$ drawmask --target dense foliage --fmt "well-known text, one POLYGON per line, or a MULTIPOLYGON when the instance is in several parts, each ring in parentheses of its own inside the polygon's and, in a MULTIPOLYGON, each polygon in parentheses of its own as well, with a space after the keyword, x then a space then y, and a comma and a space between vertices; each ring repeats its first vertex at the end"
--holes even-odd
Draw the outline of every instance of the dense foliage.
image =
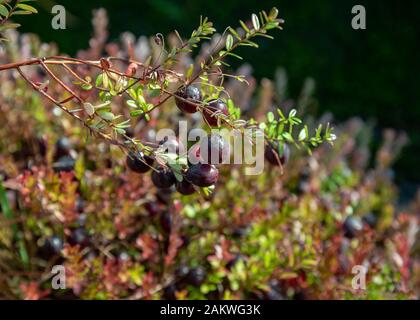
MULTIPOLYGON (((159 299, 247 298, 252 299, 296 299, 413 298, 419 295, 420 273, 417 238, 419 202, 401 210, 396 207, 397 193, 391 167, 407 138, 391 130, 384 132, 382 146, 374 157, 374 166, 370 167, 368 143, 372 136, 372 127, 357 118, 337 126, 335 147, 313 141, 317 147, 310 156, 303 148, 299 149, 290 141, 290 158, 280 166, 267 162, 264 173, 257 176, 245 175, 243 165, 223 165, 219 167, 219 179, 213 193, 183 196, 172 188, 160 190, 153 185, 153 175, 139 174, 128 168, 125 150, 89 134, 89 130, 32 90, 16 71, 0 74, 0 169, 2 177, 0 196, 2 214, 0 222, 0 291, 3 298, 159 299), (56 264, 64 264, 67 276, 67 290, 52 290, 50 268, 56 264), (368 269, 367 290, 352 290, 352 267, 364 264, 368 269)), ((243 75, 246 82, 226 78, 225 89, 244 117, 265 124, 262 129, 274 136, 282 116, 290 122, 296 121, 295 114, 308 114, 303 121, 311 132, 320 123, 331 122, 331 114, 315 120, 309 113, 316 100, 312 96, 313 82, 305 83, 298 100, 284 99, 287 77, 283 70, 276 71, 276 81, 265 80, 258 84, 244 64, 233 74, 243 75), (273 115, 280 104, 282 112, 278 118, 273 115)), ((106 43, 106 16, 104 11, 97 11, 94 20, 96 32, 89 49, 78 52, 79 58, 100 59, 104 50, 108 56, 126 57, 130 41, 136 53, 150 52, 160 54, 155 38, 134 38, 130 33, 123 34, 121 43, 106 43)), ((136 118, 128 133, 141 140, 153 140, 153 132, 163 127, 171 127, 186 116, 177 107, 174 99, 169 99, 162 108, 149 113, 150 119, 136 118)), ((0 56, 1 64, 23 60, 33 56, 49 56, 57 54, 56 46, 42 43, 36 36, 8 32, 10 41, 0 56)), ((179 57, 176 71, 186 75, 193 60, 190 53, 186 52, 179 57)), ((110 111, 131 116, 125 100, 116 95, 110 111)), ((204 122, 199 112, 188 118, 196 126, 204 122)), ((74 90, 89 95, 91 89, 75 83, 74 90)), ((62 87, 49 84, 48 92, 63 93, 62 87)), ((46 76, 33 71, 32 75, 42 85, 46 76)))

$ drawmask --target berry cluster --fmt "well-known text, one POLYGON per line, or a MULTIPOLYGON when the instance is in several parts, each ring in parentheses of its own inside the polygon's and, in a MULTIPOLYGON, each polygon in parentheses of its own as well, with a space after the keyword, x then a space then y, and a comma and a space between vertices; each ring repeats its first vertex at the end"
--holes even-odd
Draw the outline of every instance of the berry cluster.
MULTIPOLYGON (((153 168, 154 160, 151 156, 146 155, 142 152, 130 152, 127 157, 126 161, 128 168, 137 173, 145 173, 154 168, 151 176, 153 184, 160 189, 167 189, 175 185, 177 191, 184 195, 190 195, 196 192, 196 187, 206 188, 214 185, 217 181, 219 177, 219 171, 216 165, 224 163, 228 160, 230 153, 229 143, 220 135, 215 133, 211 133, 198 144, 193 145, 189 150, 188 155, 188 167, 182 169, 179 179, 170 167, 159 165, 153 168)), ((194 113, 200 110, 206 123, 211 127, 217 127, 219 115, 229 116, 227 105, 223 100, 219 99, 212 100, 204 106, 200 89, 193 85, 183 86, 177 90, 175 101, 178 108, 185 113, 194 113), (202 109, 199 107, 203 105, 202 109)), ((285 165, 290 157, 290 149, 286 143, 282 143, 278 141, 268 142, 265 151, 265 157, 268 162, 275 166, 285 165)), ((163 147, 166 153, 170 153, 180 155, 185 152, 185 148, 182 143, 175 138, 169 136, 160 141, 159 145, 163 147)))
MULTIPOLYGON (((216 165, 223 163, 228 159, 230 151, 229 144, 218 134, 211 133, 199 143, 191 147, 188 153, 188 167, 182 169, 181 174, 182 180, 177 178, 173 171, 170 167, 159 165, 153 168, 154 160, 151 156, 147 156, 141 152, 130 152, 126 160, 128 168, 137 173, 145 173, 154 168, 151 176, 153 184, 160 189, 166 189, 175 185, 177 191, 184 195, 190 195, 196 192, 196 187, 206 188, 214 185, 217 181, 219 177, 219 171, 216 165)), ((176 100, 176 104, 180 110, 186 113, 194 113, 198 111, 198 107, 202 102, 202 96, 200 90, 195 86, 191 85, 182 87, 177 91, 176 100)), ((221 113, 227 116, 229 114, 226 104, 220 99, 210 101, 203 111, 203 116, 206 122, 213 127, 218 126, 218 121, 217 114, 221 113)), ((167 137, 158 143, 166 152, 181 155, 186 152, 183 144, 174 137, 167 137)))

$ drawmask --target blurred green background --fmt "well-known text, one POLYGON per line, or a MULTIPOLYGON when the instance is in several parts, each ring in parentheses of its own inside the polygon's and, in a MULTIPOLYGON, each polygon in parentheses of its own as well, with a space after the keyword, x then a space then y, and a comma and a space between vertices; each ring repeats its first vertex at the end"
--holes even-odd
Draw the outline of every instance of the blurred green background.
POLYGON ((110 21, 110 40, 116 39, 122 31, 131 31, 137 35, 166 34, 176 29, 187 37, 193 28, 197 26, 200 14, 208 16, 221 31, 228 25, 236 25, 238 19, 245 19, 258 10, 276 6, 286 22, 284 31, 275 33, 275 41, 262 41, 260 50, 245 50, 240 53, 254 68, 254 76, 272 78, 277 65, 285 67, 289 76, 289 96, 296 97, 305 78, 311 76, 316 80, 317 86, 315 94, 320 103, 320 112, 328 110, 333 112, 338 121, 354 116, 375 120, 378 127, 377 140, 381 139, 380 128, 391 127, 408 131, 411 142, 396 165, 398 181, 407 185, 420 183, 420 170, 416 170, 420 151, 420 133, 418 129, 420 117, 420 107, 417 99, 419 63, 418 53, 420 1, 342 0, 261 1, 255 0, 205 1, 191 0, 180 1, 172 0, 148 0, 132 1, 92 0, 86 1, 40 0, 37 6, 40 10, 40 15, 26 17, 21 31, 38 33, 43 40, 56 42, 64 53, 73 54, 79 49, 87 47, 91 31, 91 10, 102 6, 108 10, 110 21), (55 4, 65 5, 68 15, 67 30, 52 30, 50 8, 55 4), (351 8, 358 3, 364 5, 367 12, 367 30, 356 31, 351 28, 351 8))

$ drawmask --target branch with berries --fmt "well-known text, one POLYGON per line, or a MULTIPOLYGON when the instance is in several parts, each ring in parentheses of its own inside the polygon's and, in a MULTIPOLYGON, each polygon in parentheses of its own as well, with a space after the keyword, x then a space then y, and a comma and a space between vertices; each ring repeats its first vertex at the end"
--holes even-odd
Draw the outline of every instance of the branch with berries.
POLYGON ((335 137, 329 124, 324 129, 321 124, 311 136, 308 126, 304 125, 293 109, 287 117, 277 108, 278 118, 271 112, 267 114, 266 121, 258 122, 253 119, 242 120, 240 110, 226 92, 223 86, 224 77, 232 77, 241 82, 246 81, 244 77, 225 73, 221 68, 228 67, 227 58, 243 59, 233 51, 244 46, 259 48, 254 38, 263 37, 273 39, 268 33, 274 29, 282 29, 283 20, 278 18, 278 10, 274 8, 268 13, 261 11, 259 15, 253 14, 249 25, 240 20, 241 27, 236 29, 228 26, 197 69, 192 63, 185 74, 177 73, 174 67, 180 54, 189 52, 201 42, 215 37, 216 30, 207 18, 201 18, 199 26, 186 41, 175 31, 180 45, 167 49, 163 35, 157 34, 154 42, 161 48, 158 57, 150 56, 144 63, 131 58, 109 57, 95 61, 59 56, 44 57, 0 66, 0 71, 15 69, 21 76, 35 90, 53 104, 78 121, 92 134, 121 148, 127 156, 127 166, 135 172, 144 173, 152 169, 152 179, 157 188, 168 188, 175 184, 178 191, 186 195, 199 191, 208 194, 218 179, 219 173, 216 165, 224 162, 229 155, 229 144, 221 135, 212 133, 207 136, 205 143, 191 148, 193 152, 188 151, 177 139, 168 138, 155 144, 132 137, 126 132, 135 118, 150 120, 151 113, 173 97, 178 108, 185 114, 200 113, 208 129, 226 127, 243 136, 247 135, 246 130, 252 129, 251 140, 259 135, 265 137, 265 157, 270 164, 283 167, 290 155, 289 144, 309 150, 324 142, 333 143, 335 137), (40 68, 50 79, 42 83, 37 83, 24 73, 24 67, 35 66, 40 68), (125 96, 130 118, 114 113, 112 106, 113 99, 125 96), (49 93, 50 80, 54 82, 66 92, 64 97, 56 97, 49 93), (84 92, 97 92, 100 103, 88 102, 84 92), (198 158, 197 163, 191 163, 190 154, 198 158), (201 153, 206 153, 210 161, 203 161, 201 153))

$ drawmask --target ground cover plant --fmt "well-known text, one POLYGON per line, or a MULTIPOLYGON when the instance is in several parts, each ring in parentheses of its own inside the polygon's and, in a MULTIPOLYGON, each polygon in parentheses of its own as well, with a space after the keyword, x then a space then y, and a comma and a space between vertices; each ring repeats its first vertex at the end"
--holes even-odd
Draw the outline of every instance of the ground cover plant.
MULTIPOLYGON (((207 18, 202 17, 197 28, 186 38, 176 32, 165 37, 160 34, 150 38, 123 33, 118 42, 108 42, 107 15, 104 10, 95 10, 93 20, 94 33, 87 49, 79 51, 76 57, 61 56, 56 45, 43 43, 34 34, 19 34, 10 22, 0 54, 0 170, 1 174, 0 195, 0 293, 2 298, 53 299, 403 299, 419 297, 418 223, 418 200, 402 208, 397 206, 398 190, 394 183, 392 165, 408 140, 404 134, 390 129, 383 132, 383 144, 374 154, 369 150, 369 141, 374 134, 372 125, 356 118, 332 127, 333 115, 316 116, 317 101, 313 95, 313 79, 305 80, 300 96, 295 100, 286 95, 287 75, 284 69, 273 70, 273 80, 256 81, 247 63, 234 71, 229 64, 230 59, 240 59, 235 50, 241 46, 258 49, 258 37, 269 37, 284 25, 276 8, 264 11, 218 33, 207 18), (248 165, 230 162, 235 150, 225 131, 216 129, 228 129, 242 137, 245 145, 263 136, 264 170, 256 175, 247 174, 248 165), (190 132, 201 127, 206 135, 200 143, 180 141, 180 120, 186 121, 190 132), (53 289, 51 268, 57 265, 65 266, 66 289, 53 289), (367 267, 366 288, 353 288, 354 266, 367 267), (158 137, 163 128, 171 128, 177 136, 158 137)), ((22 10, 35 11, 24 6, 22 10)))

